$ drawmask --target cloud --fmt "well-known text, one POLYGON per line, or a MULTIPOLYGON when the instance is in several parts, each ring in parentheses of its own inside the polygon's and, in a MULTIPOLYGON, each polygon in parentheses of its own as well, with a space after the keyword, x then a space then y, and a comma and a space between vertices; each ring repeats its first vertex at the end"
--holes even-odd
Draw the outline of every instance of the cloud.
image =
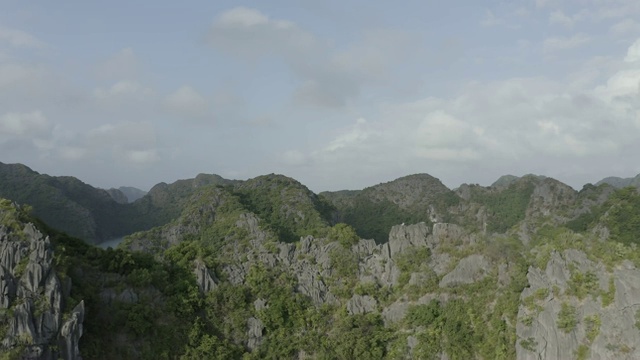
POLYGON ((153 125, 149 122, 123 122, 119 123, 102 125, 87 132, 87 140, 89 144, 103 146, 109 145, 122 146, 130 148, 142 147, 143 148, 150 145, 155 145, 156 141, 155 131, 153 125))
POLYGON ((591 40, 589 36, 583 33, 579 33, 569 37, 553 37, 545 39, 543 43, 543 50, 547 53, 571 49, 575 48, 580 47, 586 44, 591 40))
POLYGON ((168 109, 179 115, 184 117, 199 118, 207 115, 209 111, 209 104, 207 100, 195 90, 189 86, 184 85, 171 94, 166 97, 165 102, 168 109))
POLYGON ((152 163, 157 162, 160 158, 156 149, 149 149, 145 150, 126 150, 119 154, 127 161, 134 164, 148 164, 152 163))
POLYGON ((19 30, 0 27, 0 43, 4 42, 14 47, 31 48, 41 48, 45 45, 39 40, 33 36, 23 31, 19 30))
POLYGON ((640 61, 640 39, 637 39, 628 49, 627 54, 625 58, 624 59, 625 62, 636 62, 640 61))
POLYGON ((536 6, 536 7, 541 8, 543 8, 549 5, 549 4, 554 2, 554 0, 535 0, 536 6))
POLYGON ((288 21, 272 19, 258 10, 244 7, 239 7, 227 11, 216 17, 207 35, 208 43, 238 57, 249 58, 275 54, 290 58, 300 56, 307 51, 317 49, 317 40, 314 36, 288 21))
POLYGON ((77 161, 83 159, 87 156, 87 149, 82 147, 68 146, 61 146, 58 150, 58 155, 60 159, 71 161, 77 161))
POLYGON ((19 153, 30 154, 35 156, 48 153, 54 146, 53 139, 53 134, 54 126, 41 111, 36 110, 29 112, 11 112, 0 115, 0 146, 5 154, 12 155, 19 153))
POLYGON ((441 110, 437 110, 426 115, 423 121, 421 121, 414 133, 414 138, 417 156, 435 160, 447 160, 462 161, 476 159, 480 158, 480 154, 469 146, 474 141, 473 137, 483 131, 477 130, 475 135, 470 125, 441 110))
POLYGON ((81 152, 92 158, 102 158, 106 156, 120 162, 132 164, 150 164, 159 161, 161 157, 157 145, 156 133, 153 125, 149 122, 121 122, 123 123, 108 124, 92 129, 82 136, 81 142, 84 146, 75 148, 74 151, 81 152))
POLYGON ((358 97, 364 85, 383 84, 394 64, 407 57, 407 49, 411 48, 404 33, 394 30, 379 30, 364 32, 361 41, 347 49, 338 49, 328 41, 323 40, 292 22, 273 18, 255 9, 240 7, 226 11, 215 18, 207 35, 207 41, 212 47, 249 62, 253 62, 266 57, 279 59, 284 62, 288 69, 295 77, 297 84, 292 96, 295 103, 335 108, 343 107, 350 101, 358 97))
POLYGON ((486 27, 490 27, 498 25, 502 23, 501 19, 497 18, 491 10, 486 10, 485 14, 483 18, 480 23, 482 26, 486 27))
POLYGON ((358 146, 366 141, 370 136, 372 132, 365 119, 359 118, 353 126, 346 131, 334 138, 324 150, 327 152, 334 152, 341 149, 358 147, 358 146))
POLYGON ((96 68, 96 75, 99 79, 106 80, 135 79, 139 77, 141 66, 139 61, 133 49, 129 47, 122 49, 97 65, 96 68))
POLYGON ((281 159, 284 164, 288 166, 298 166, 309 165, 309 161, 310 161, 309 157, 302 152, 298 150, 290 150, 285 152, 281 155, 281 159))
POLYGON ((51 130, 51 125, 45 116, 39 110, 27 113, 6 113, 0 117, 0 135, 11 136, 33 136, 45 133, 51 130))
POLYGON ((94 97, 100 100, 106 100, 116 98, 125 98, 130 99, 133 97, 148 97, 154 95, 154 91, 150 88, 144 87, 139 83, 135 81, 123 80, 117 82, 108 88, 96 88, 93 92, 94 97))
POLYGON ((293 26, 293 24, 287 21, 277 20, 277 21, 269 19, 269 17, 254 9, 243 7, 237 7, 222 14, 216 19, 216 24, 223 27, 240 27, 245 28, 259 26, 272 26, 283 29, 289 28, 293 26))
POLYGON ((625 19, 616 23, 611 26, 609 32, 617 36, 628 34, 633 34, 640 33, 640 23, 630 18, 625 19))
POLYGON ((583 20, 585 13, 581 12, 572 16, 566 16, 562 10, 557 10, 550 13, 549 18, 549 24, 558 24, 569 28, 574 26, 578 21, 583 20))
MULTIPOLYGON (((370 118, 357 120, 352 125, 340 129, 322 145, 305 153, 295 152, 295 159, 310 159, 327 180, 356 168, 359 174, 351 174, 358 178, 364 173, 370 178, 389 173, 429 172, 448 179, 469 180, 469 172, 479 171, 476 178, 484 178, 485 169, 503 169, 489 171, 538 172, 574 180, 589 174, 594 166, 611 167, 611 159, 616 159, 629 151, 636 153, 640 146, 637 135, 640 125, 640 62, 622 64, 617 60, 617 69, 597 61, 604 75, 578 86, 563 79, 550 79, 542 77, 514 78, 490 82, 474 82, 461 89, 458 97, 431 97, 411 102, 381 104, 370 118)), ((575 70, 579 73, 590 67, 580 67, 575 70)), ((568 78, 579 78, 579 74, 571 74, 568 78)), ((635 43, 629 47, 632 55, 635 48, 635 43)))
POLYGON ((44 80, 46 76, 43 66, 12 63, 0 63, 0 91, 5 90, 9 90, 16 91, 16 90, 28 88, 34 85, 39 85, 44 80))

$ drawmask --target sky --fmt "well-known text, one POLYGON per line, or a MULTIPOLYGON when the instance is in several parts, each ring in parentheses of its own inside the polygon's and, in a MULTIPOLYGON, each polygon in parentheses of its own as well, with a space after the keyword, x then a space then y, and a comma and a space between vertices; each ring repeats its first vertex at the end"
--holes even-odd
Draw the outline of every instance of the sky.
POLYGON ((640 0, 385 1, 283 0, 237 2, 233 1, 0 1, 0 163, 23 163, 39 173, 74 176, 96 187, 134 186, 147 190, 156 183, 194 177, 199 173, 214 173, 231 179, 244 179, 275 172, 295 178, 315 191, 359 189, 414 173, 429 173, 453 189, 463 183, 490 184, 502 175, 542 174, 558 179, 579 190, 585 184, 610 176, 633 177, 640 171, 640 0))

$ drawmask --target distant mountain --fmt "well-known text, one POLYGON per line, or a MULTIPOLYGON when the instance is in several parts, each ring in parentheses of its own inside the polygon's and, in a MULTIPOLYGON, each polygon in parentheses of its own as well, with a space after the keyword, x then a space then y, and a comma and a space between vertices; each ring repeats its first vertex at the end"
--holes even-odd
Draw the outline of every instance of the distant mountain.
POLYGON ((275 173, 237 182, 206 174, 169 184, 160 183, 135 203, 119 204, 102 191, 73 178, 42 176, 19 164, 0 168, 0 187, 31 196, 34 207, 73 218, 83 210, 101 227, 119 225, 119 231, 133 232, 115 249, 103 250, 53 230, 28 214, 28 208, 0 198, 0 290, 0 334, 0 353, 11 358, 61 358, 114 359, 123 358, 222 359, 535 359, 640 358, 637 296, 640 292, 640 191, 631 187, 619 189, 607 184, 586 184, 579 192, 555 179, 542 176, 503 177, 495 187, 464 184, 452 191, 431 175, 415 174, 360 190, 315 194, 297 180, 275 173))
POLYGON ((134 202, 142 197, 147 194, 147 192, 137 188, 133 187, 122 186, 117 189, 113 188, 106 190, 112 197, 116 202, 123 203, 130 203, 134 202))
POLYGON ((382 183, 359 191, 348 191, 324 192, 319 194, 324 197, 337 209, 333 222, 343 222, 353 226, 361 237, 369 239, 375 239, 377 243, 387 242, 389 232, 392 226, 402 223, 409 223, 442 221, 446 214, 445 210, 448 206, 455 205, 460 199, 438 179, 427 174, 416 174, 403 177, 386 183, 382 183))
POLYGON ((512 175, 503 175, 490 186, 492 187, 507 186, 518 179, 519 179, 519 177, 512 175))
POLYGON ((127 234, 122 231, 123 225, 120 218, 115 215, 123 213, 125 205, 117 203, 105 190, 95 188, 73 177, 53 177, 48 175, 40 174, 21 164, 8 164, 0 163, 0 196, 23 204, 27 204, 33 207, 33 214, 41 219, 54 228, 90 242, 97 242, 127 234))
POLYGON ((596 183, 596 185, 604 184, 608 184, 616 188, 622 188, 626 187, 631 186, 638 188, 640 188, 640 174, 639 174, 632 178, 608 177, 601 180, 596 183))
POLYGON ((105 191, 111 196, 113 200, 121 204, 125 204, 129 203, 129 201, 126 195, 121 191, 118 189, 112 188, 105 191))
POLYGON ((273 240, 278 239, 283 242, 294 242, 305 236, 311 235, 318 236, 325 235, 330 227, 330 217, 334 210, 332 206, 296 180, 282 175, 270 174, 243 181, 215 183, 197 187, 189 196, 183 198, 183 205, 178 216, 164 226, 132 235, 123 244, 134 250, 144 250, 158 253, 186 239, 201 239, 209 237, 211 241, 217 241, 219 246, 226 242, 227 237, 235 238, 237 234, 233 230, 235 224, 248 221, 244 214, 251 213, 252 219, 256 219, 267 235, 273 240), (157 239, 151 242, 147 239, 157 239))
POLYGON ((165 224, 179 216, 185 203, 197 188, 211 184, 224 185, 234 183, 217 175, 200 174, 193 179, 179 180, 171 184, 161 183, 153 187, 149 193, 132 203, 128 203, 126 195, 118 189, 103 190, 84 183, 76 178, 67 176, 55 177, 36 172, 22 164, 8 164, 0 163, 0 196, 33 207, 33 214, 54 228, 91 243, 97 243, 165 224))

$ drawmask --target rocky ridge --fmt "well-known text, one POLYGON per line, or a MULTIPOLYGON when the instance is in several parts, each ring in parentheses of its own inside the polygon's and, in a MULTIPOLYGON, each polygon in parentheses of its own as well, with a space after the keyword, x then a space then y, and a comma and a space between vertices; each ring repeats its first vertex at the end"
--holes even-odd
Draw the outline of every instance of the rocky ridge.
POLYGON ((49 238, 43 235, 33 224, 16 221, 13 214, 21 210, 15 205, 3 200, 0 210, 0 218, 5 220, 0 227, 0 345, 1 351, 25 359, 80 359, 79 340, 83 333, 84 303, 80 302, 69 312, 65 313, 65 303, 72 284, 68 281, 61 281, 55 270, 53 263, 53 251, 49 238))

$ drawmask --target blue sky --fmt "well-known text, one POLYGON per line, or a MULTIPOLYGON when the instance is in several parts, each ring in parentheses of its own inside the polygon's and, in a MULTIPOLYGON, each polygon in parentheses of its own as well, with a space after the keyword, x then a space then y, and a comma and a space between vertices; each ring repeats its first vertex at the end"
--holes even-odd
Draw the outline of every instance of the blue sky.
POLYGON ((192 177, 201 172, 242 179, 268 173, 280 173, 294 177, 316 191, 360 188, 413 173, 427 172, 454 188, 464 182, 489 184, 501 175, 535 173, 554 177, 576 188, 610 175, 629 177, 640 173, 640 90, 640 2, 633 0, 408 1, 392 4, 385 1, 274 1, 264 2, 192 1, 184 3, 162 1, 58 2, 0 1, 0 153, 0 162, 21 162, 44 174, 75 176, 98 187, 129 185, 147 189, 156 183, 192 177))

